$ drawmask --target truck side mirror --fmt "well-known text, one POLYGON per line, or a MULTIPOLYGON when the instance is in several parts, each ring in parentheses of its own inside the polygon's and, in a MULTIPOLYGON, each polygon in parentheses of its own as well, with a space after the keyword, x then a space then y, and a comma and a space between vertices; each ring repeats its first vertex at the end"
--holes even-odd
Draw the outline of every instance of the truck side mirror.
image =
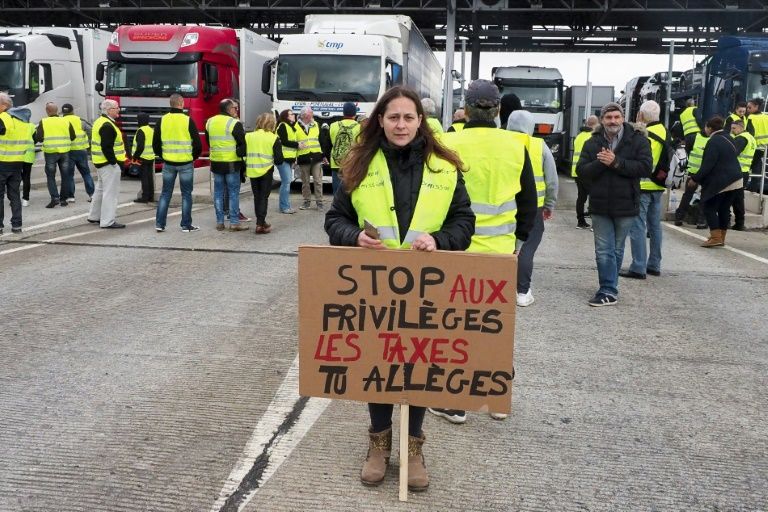
POLYGON ((275 59, 264 61, 262 69, 261 84, 261 89, 263 93, 272 96, 270 91, 271 87, 272 67, 275 62, 275 59))
POLYGON ((101 63, 97 64, 96 71, 96 80, 101 83, 104 79, 105 73, 105 65, 103 62, 99 62, 101 63))
POLYGON ((212 84, 217 84, 218 80, 218 70, 216 66, 210 64, 206 64, 206 81, 212 84))
POLYGON ((95 85, 95 90, 99 93, 101 94, 103 92, 104 88, 104 84, 101 82, 97 82, 95 85))

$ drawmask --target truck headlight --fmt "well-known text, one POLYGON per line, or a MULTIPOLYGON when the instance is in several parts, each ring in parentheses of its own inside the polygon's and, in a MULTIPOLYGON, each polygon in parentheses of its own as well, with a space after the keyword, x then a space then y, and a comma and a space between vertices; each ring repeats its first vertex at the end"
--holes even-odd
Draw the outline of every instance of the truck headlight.
POLYGON ((184 47, 193 45, 197 43, 199 38, 199 34, 195 32, 190 32, 185 35, 182 41, 181 45, 182 49, 184 47))

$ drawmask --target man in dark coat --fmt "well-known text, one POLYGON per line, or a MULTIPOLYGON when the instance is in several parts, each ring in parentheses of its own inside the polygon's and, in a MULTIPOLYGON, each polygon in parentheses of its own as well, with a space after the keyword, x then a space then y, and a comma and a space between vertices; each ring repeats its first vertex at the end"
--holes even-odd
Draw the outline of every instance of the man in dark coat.
POLYGON ((624 121, 623 107, 616 103, 607 103, 601 110, 601 125, 585 143, 577 167, 577 174, 589 183, 590 193, 590 208, 593 224, 596 261, 600 288, 589 302, 590 307, 616 305, 618 296, 618 274, 622 261, 626 237, 639 211, 640 179, 651 175, 652 167, 652 155, 647 136, 624 121))

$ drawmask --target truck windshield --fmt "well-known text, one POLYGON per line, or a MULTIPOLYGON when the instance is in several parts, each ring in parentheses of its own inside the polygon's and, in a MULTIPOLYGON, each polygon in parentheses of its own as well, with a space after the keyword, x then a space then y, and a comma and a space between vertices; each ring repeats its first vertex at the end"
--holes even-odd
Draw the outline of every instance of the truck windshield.
POLYGON ((278 62, 277 77, 277 98, 285 100, 346 101, 360 101, 373 102, 377 100, 382 78, 380 57, 372 56, 338 55, 281 55, 278 62))
POLYGON ((24 84, 23 61, 4 61, 0 60, 0 90, 16 90, 24 88, 24 84))
POLYGON ((746 94, 745 98, 762 98, 764 99, 768 97, 768 77, 759 72, 751 72, 747 74, 746 94))
POLYGON ((197 95, 198 89, 198 63, 188 63, 175 64, 167 63, 130 63, 110 62, 108 66, 107 75, 106 95, 123 96, 152 96, 167 97, 174 93, 178 93, 186 97, 193 97, 197 95))
POLYGON ((513 93, 518 96, 524 109, 534 112, 550 112, 555 113, 560 111, 561 100, 560 95, 560 88, 554 84, 532 86, 528 84, 524 85, 510 85, 504 84, 502 95, 513 93))

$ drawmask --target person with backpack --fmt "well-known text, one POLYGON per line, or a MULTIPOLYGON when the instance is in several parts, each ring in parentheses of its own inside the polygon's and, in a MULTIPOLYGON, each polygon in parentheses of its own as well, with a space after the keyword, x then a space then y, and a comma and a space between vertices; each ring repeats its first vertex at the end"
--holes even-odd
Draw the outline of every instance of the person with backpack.
POLYGON ((357 106, 351 102, 346 102, 343 106, 343 119, 330 125, 330 164, 332 179, 332 188, 334 196, 341 184, 341 164, 354 143, 356 138, 360 131, 360 125, 355 119, 357 112, 357 106))
POLYGON ((640 105, 637 116, 637 124, 645 127, 650 144, 654 171, 661 170, 664 178, 654 180, 653 173, 640 179, 640 190, 639 213, 635 218, 629 234, 632 257, 632 262, 628 270, 618 273, 623 278, 646 279, 646 274, 660 276, 662 233, 661 223, 662 205, 662 198, 665 187, 666 174, 663 170, 669 168, 671 144, 667 141, 667 130, 659 120, 660 106, 654 100, 649 100, 640 105), (650 237, 650 254, 645 241, 650 237))

